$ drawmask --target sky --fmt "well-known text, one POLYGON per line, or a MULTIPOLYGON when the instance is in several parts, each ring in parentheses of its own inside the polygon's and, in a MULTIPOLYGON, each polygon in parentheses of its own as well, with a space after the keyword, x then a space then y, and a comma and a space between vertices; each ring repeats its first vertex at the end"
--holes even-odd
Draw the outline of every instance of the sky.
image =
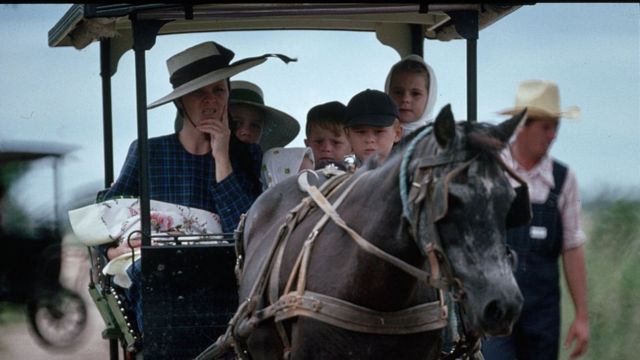
MULTIPOLYGON (((559 85, 562 109, 576 104, 583 110, 580 120, 562 120, 558 138, 551 151, 553 156, 570 165, 577 176, 582 197, 588 199, 603 193, 640 198, 640 7, 637 3, 601 4, 544 4, 524 6, 480 32, 478 43, 478 117, 480 121, 498 122, 505 119, 496 112, 513 106, 517 85, 525 79, 553 80, 559 85)), ((62 201, 70 200, 83 191, 95 192, 103 186, 102 119, 101 86, 98 43, 79 50, 69 47, 49 48, 47 33, 72 5, 66 4, 11 5, 0 4, 0 142, 11 140, 36 140, 61 142, 79 146, 61 165, 62 201)), ((303 146, 305 115, 313 105, 335 100, 347 103, 352 96, 367 88, 383 90, 388 70, 400 57, 394 50, 377 42, 373 33, 352 33, 321 31, 271 31, 267 32, 232 32, 161 36, 147 55, 147 92, 149 103, 171 91, 165 60, 173 54, 203 41, 214 40, 235 51, 237 59, 275 52, 298 58, 297 62, 288 64, 272 59, 233 78, 255 82, 263 89, 266 104, 291 114, 301 123, 302 131, 289 146, 303 146)), ((466 119, 465 43, 461 41, 441 42, 426 40, 425 59, 434 68, 438 83, 436 110, 451 103, 455 118, 466 119)), ((114 164, 117 177, 129 145, 136 137, 134 55, 129 52, 122 57, 116 75, 112 78, 114 129, 114 164)), ((51 169, 44 166, 14 188, 12 195, 28 208, 40 208, 51 196, 51 169)), ((168 104, 149 111, 149 137, 173 132, 174 109, 168 104)))

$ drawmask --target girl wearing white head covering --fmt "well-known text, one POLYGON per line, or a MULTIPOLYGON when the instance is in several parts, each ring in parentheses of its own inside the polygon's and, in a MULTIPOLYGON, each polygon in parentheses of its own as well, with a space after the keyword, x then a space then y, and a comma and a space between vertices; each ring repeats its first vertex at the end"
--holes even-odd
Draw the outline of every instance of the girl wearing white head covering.
POLYGON ((435 74, 431 66, 426 63, 422 57, 413 54, 407 56, 392 66, 386 79, 385 86, 385 92, 391 96, 396 103, 399 109, 401 126, 403 127, 405 136, 416 129, 432 121, 432 114, 437 97, 437 82, 435 74))
POLYGON ((315 169, 315 164, 312 149, 308 147, 297 147, 287 148, 277 147, 269 150, 264 153, 261 171, 261 179, 263 191, 273 186, 288 177, 299 173, 299 171, 306 169, 315 169))

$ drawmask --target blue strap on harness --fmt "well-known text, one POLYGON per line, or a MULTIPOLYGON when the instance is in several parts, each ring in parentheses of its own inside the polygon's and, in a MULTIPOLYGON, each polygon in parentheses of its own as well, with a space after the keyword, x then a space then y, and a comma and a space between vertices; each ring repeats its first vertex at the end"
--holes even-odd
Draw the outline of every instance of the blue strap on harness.
POLYGON ((411 210, 408 199, 407 174, 408 166, 412 155, 418 142, 432 132, 432 124, 427 124, 427 126, 417 135, 411 141, 404 152, 401 164, 399 176, 399 185, 400 193, 403 209, 403 216, 409 221, 411 221, 411 210))

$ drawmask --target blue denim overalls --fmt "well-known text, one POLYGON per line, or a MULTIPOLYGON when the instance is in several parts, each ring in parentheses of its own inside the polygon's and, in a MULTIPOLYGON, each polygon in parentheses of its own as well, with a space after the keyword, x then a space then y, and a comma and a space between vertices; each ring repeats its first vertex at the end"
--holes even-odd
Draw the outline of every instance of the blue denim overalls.
POLYGON ((489 338, 483 342, 482 351, 486 360, 511 359, 523 360, 527 359, 553 360, 558 358, 560 325, 560 295, 558 258, 562 249, 562 225, 557 203, 567 172, 567 167, 555 161, 553 167, 554 188, 550 190, 547 200, 541 204, 531 204, 533 217, 530 225, 508 230, 508 245, 517 252, 518 263, 515 276, 524 298, 524 305, 519 319, 516 323, 510 336, 489 338))

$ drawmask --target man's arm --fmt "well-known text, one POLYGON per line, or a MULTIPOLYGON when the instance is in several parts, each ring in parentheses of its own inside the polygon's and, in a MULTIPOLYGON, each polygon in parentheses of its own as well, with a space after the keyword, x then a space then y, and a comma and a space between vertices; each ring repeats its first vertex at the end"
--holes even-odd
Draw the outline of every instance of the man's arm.
POLYGON ((571 325, 564 343, 565 348, 569 348, 575 340, 575 346, 570 355, 571 358, 575 358, 584 354, 587 350, 590 338, 588 314, 587 295, 586 267, 585 263, 583 246, 578 246, 564 251, 562 255, 564 273, 574 306, 575 312, 574 320, 571 325))

